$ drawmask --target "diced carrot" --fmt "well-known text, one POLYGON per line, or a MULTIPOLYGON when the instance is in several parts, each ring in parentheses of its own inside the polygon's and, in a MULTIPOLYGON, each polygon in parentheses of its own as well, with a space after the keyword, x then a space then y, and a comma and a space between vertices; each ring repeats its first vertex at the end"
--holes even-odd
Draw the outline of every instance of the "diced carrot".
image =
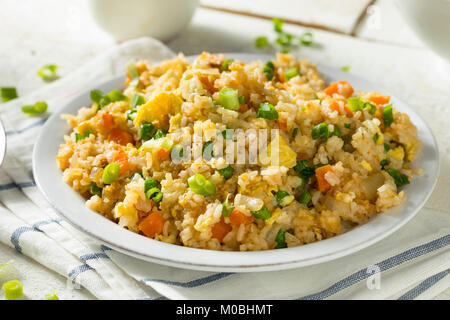
POLYGON ((287 130, 287 123, 283 121, 280 121, 278 118, 277 120, 278 126, 280 130, 285 131, 287 130))
POLYGON ((343 96, 348 98, 349 97, 353 94, 354 90, 350 84, 345 81, 339 81, 337 82, 332 82, 328 87, 324 89, 324 93, 331 97, 333 94, 337 93, 343 96))
POLYGON ((134 141, 133 137, 130 133, 119 128, 116 128, 112 129, 108 137, 108 141, 113 141, 117 143, 122 145, 126 145, 129 143, 134 143, 134 141))
POLYGON ((112 115, 108 113, 104 113, 102 116, 103 123, 105 127, 110 127, 114 125, 114 119, 113 115, 112 115))
POLYGON ((213 225, 211 230, 212 232, 212 237, 217 239, 221 242, 222 242, 224 237, 232 230, 232 227, 228 224, 225 223, 222 218, 222 220, 217 223, 213 225))
POLYGON ((123 175, 125 173, 129 170, 129 166, 128 157, 127 153, 125 151, 121 150, 115 157, 113 161, 118 163, 120 167, 119 175, 123 175))
POLYGON ((159 212, 155 211, 154 211, 140 222, 138 226, 139 230, 146 236, 150 238, 154 238, 156 234, 160 234, 163 230, 164 224, 165 224, 165 220, 159 212))
POLYGON ((140 218, 144 218, 149 215, 148 214, 147 212, 141 210, 137 210, 138 216, 140 218))
POLYGON ((329 106, 330 109, 334 111, 336 111, 340 113, 341 113, 340 107, 338 102, 336 101, 332 101, 329 106))
POLYGON ((331 186, 325 178, 325 174, 328 172, 333 172, 331 165, 327 165, 320 167, 315 170, 316 178, 317 178, 318 186, 319 191, 324 192, 330 189, 332 187, 331 186))
POLYGON ((217 90, 214 86, 214 82, 215 81, 211 82, 208 76, 201 76, 200 79, 199 79, 209 92, 213 92, 213 93, 217 91, 217 90))
POLYGON ((234 209, 231 214, 229 218, 230 220, 230 224, 235 227, 239 227, 242 224, 246 225, 252 223, 253 221, 253 217, 252 215, 248 215, 238 210, 239 209, 234 209))
POLYGON ((157 154, 160 160, 163 161, 168 159, 170 154, 170 151, 163 149, 165 148, 160 148, 157 152, 157 154))
POLYGON ((388 104, 390 100, 390 96, 375 95, 370 97, 370 101, 371 101, 378 105, 383 105, 388 104))
POLYGON ((279 73, 279 78, 281 82, 285 82, 285 78, 283 73, 281 73, 280 75, 279 73))
POLYGON ((353 113, 348 106, 349 105, 344 105, 344 109, 346 113, 348 116, 352 116, 353 114, 353 113))

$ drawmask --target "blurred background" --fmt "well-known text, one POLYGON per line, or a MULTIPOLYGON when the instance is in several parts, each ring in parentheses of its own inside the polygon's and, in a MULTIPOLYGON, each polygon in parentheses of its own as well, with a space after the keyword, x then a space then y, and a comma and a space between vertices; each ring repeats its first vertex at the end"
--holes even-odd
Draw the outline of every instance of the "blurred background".
MULTIPOLYGON (((403 17, 400 11, 406 12, 408 6, 404 1, 382 0, 347 0, 343 1, 325 0, 257 0, 199 0, 171 0, 167 1, 137 0, 125 1, 109 0, 1 0, 0 23, 0 86, 16 86, 21 96, 44 85, 34 74, 43 65, 51 63, 59 66, 59 74, 63 76, 98 54, 124 40, 145 35, 155 36, 161 39, 175 52, 183 52, 187 55, 207 50, 218 52, 255 51, 254 38, 257 34, 271 35, 273 25, 267 21, 274 17, 279 17, 292 24, 312 31, 317 41, 324 32, 344 36, 355 37, 367 41, 412 48, 421 48, 425 46, 403 17)), ((417 1, 426 3, 439 2, 449 2, 445 0, 417 1)), ((449 29, 443 31, 449 40, 449 29)), ((416 0, 405 0, 412 5, 416 0)))

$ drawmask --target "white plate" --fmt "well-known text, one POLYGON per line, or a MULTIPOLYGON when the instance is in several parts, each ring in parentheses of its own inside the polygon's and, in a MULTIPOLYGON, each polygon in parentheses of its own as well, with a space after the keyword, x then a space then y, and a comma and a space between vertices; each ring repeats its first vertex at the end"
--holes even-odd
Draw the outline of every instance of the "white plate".
MULTIPOLYGON (((86 207, 83 198, 68 185, 63 182, 62 173, 55 160, 59 145, 63 142, 63 135, 69 131, 69 126, 59 116, 64 113, 75 114, 80 107, 90 104, 89 89, 62 107, 47 120, 36 142, 33 157, 33 170, 37 185, 51 204, 60 212, 62 216, 79 229, 101 241, 108 246, 126 254, 145 260, 161 264, 190 269, 216 271, 241 272, 279 270, 315 264, 335 259, 355 252, 371 245, 391 234, 405 224, 421 209, 431 193, 435 185, 439 168, 437 143, 425 122, 406 104, 394 96, 387 90, 345 72, 325 67, 318 67, 319 71, 326 77, 327 81, 346 80, 357 90, 371 90, 391 95, 391 100, 395 108, 408 114, 418 129, 418 135, 424 146, 413 165, 425 169, 425 176, 413 178, 412 183, 404 187, 408 197, 403 204, 385 213, 377 215, 367 223, 341 235, 318 242, 291 248, 250 252, 226 252, 191 248, 164 243, 137 234, 124 229, 86 207)), ((100 84, 96 88, 105 92, 123 87, 124 77, 120 76, 100 84)), ((274 58, 266 55, 246 54, 226 54, 227 58, 239 59, 245 62, 257 59, 265 61, 274 58)))

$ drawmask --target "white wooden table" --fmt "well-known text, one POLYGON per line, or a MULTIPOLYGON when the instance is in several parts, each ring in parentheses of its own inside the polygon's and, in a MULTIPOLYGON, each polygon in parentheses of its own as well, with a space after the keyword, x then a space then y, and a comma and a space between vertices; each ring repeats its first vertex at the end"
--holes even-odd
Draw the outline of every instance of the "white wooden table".
MULTIPOLYGON (((231 0, 225 1, 203 0, 188 28, 183 32, 166 43, 174 52, 183 52, 187 55, 203 51, 224 52, 256 52, 252 41, 257 35, 273 35, 271 17, 281 17, 290 22, 284 27, 297 35, 307 30, 312 31, 318 44, 340 47, 336 44, 352 46, 358 41, 369 42, 372 50, 387 50, 400 47, 418 54, 426 53, 428 51, 409 29, 390 0, 345 0, 346 6, 333 0, 308 1, 304 0, 280 0, 276 1, 262 0, 231 0)), ((56 64, 60 67, 59 74, 64 76, 107 48, 115 45, 114 40, 95 25, 87 10, 86 2, 75 0, 43 0, 39 1, 27 0, 3 0, 0 15, 0 86, 15 86, 22 96, 46 84, 36 76, 37 70, 44 64, 56 64)), ((0 243, 0 263, 13 259, 16 272, 20 273, 25 286, 33 289, 31 299, 42 299, 44 294, 56 290, 62 299, 88 299, 93 297, 85 290, 66 290, 66 279, 58 275, 0 243)), ((330 55, 328 50, 316 48, 301 48, 296 54, 306 56, 316 61, 326 61, 329 65, 337 67, 351 65, 353 73, 358 74, 358 61, 346 54, 346 50, 333 50, 334 54, 330 55)), ((437 299, 450 299, 450 290, 446 290, 437 299)), ((432 200, 430 204, 439 203, 439 199, 432 200)))

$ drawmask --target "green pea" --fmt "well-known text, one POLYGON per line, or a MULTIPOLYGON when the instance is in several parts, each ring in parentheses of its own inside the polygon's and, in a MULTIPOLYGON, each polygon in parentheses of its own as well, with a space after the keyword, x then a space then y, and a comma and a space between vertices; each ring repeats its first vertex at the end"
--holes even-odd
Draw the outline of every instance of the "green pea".
POLYGON ((102 175, 102 179, 103 183, 107 184, 111 184, 113 182, 118 178, 120 170, 120 167, 118 163, 114 162, 109 164, 104 168, 104 170, 102 175))

